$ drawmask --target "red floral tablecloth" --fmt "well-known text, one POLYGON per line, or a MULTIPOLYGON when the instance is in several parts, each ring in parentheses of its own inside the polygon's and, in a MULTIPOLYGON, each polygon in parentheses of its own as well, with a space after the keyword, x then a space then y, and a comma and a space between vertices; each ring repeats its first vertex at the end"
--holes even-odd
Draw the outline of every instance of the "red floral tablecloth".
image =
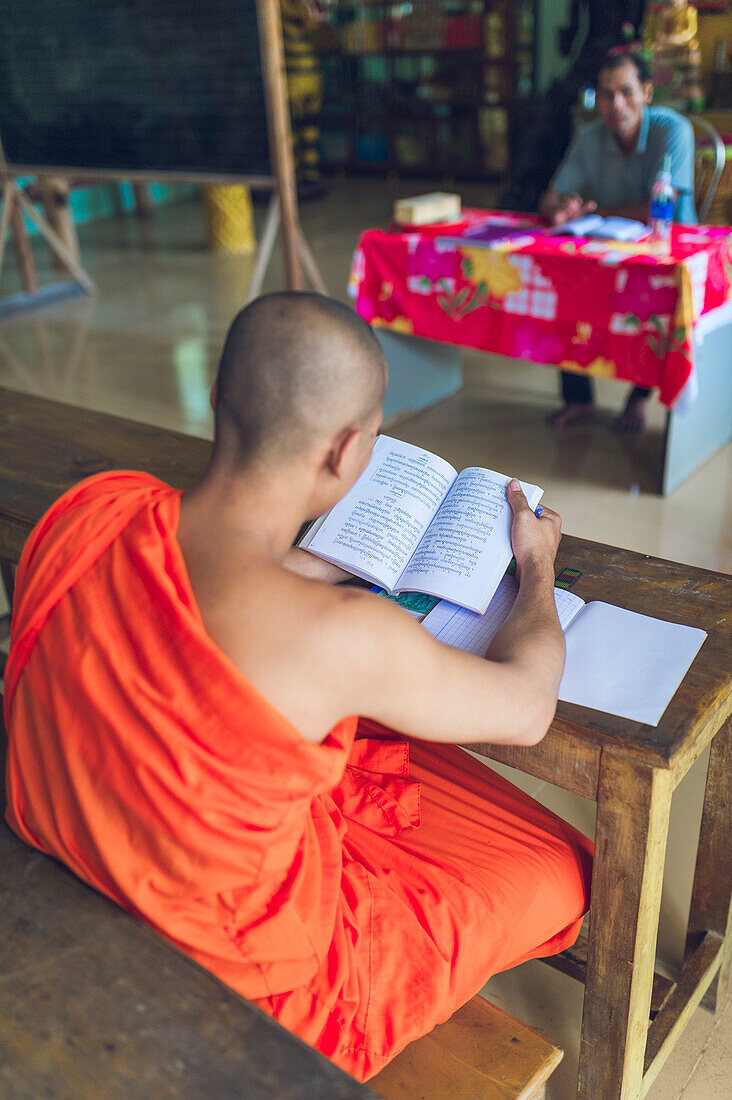
POLYGON ((732 298, 732 238, 729 227, 674 226, 670 256, 658 257, 647 242, 623 243, 544 235, 535 217, 484 211, 466 211, 461 224, 406 231, 369 230, 362 235, 354 256, 350 287, 358 313, 374 326, 554 366, 571 371, 629 380, 639 385, 658 387, 661 402, 672 407, 694 370, 692 328, 699 317, 732 298), (459 237, 468 227, 487 218, 511 222, 522 234, 484 248, 459 237))

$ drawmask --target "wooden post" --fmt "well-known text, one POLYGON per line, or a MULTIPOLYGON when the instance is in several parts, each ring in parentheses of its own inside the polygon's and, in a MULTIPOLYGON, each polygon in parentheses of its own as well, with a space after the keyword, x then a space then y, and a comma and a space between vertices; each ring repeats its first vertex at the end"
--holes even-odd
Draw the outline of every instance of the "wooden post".
POLYGON ((23 214, 16 189, 8 199, 10 206, 10 225, 14 249, 20 275, 22 288, 26 293, 33 294, 39 290, 39 282, 29 236, 24 223, 23 214))
POLYGON ((300 291, 305 287, 298 257, 298 239, 299 225, 289 109, 287 97, 281 18, 278 0, 257 0, 257 11, 260 39, 262 73, 267 113, 270 152, 276 177, 279 198, 285 271, 288 289, 300 291))
POLYGON ((11 215, 15 199, 16 186, 14 180, 7 178, 2 181, 2 196, 0 200, 0 273, 2 272, 2 268, 8 234, 10 226, 11 215))
POLYGON ((266 219, 246 298, 246 305, 259 295, 269 261, 271 257, 276 237, 280 224, 280 205, 278 195, 274 192, 269 203, 266 219))
POLYGON ((586 985, 580 1049, 579 1095, 597 1100, 638 1100, 642 1095, 645 1047, 649 1022, 658 921, 671 793, 671 772, 653 768, 604 750, 602 755, 599 780, 595 862, 593 874, 586 985))
POLYGON ((74 280, 88 293, 94 292, 96 288, 94 283, 70 253, 65 243, 59 236, 38 213, 28 198, 16 187, 15 193, 16 199, 16 204, 20 205, 29 219, 35 226, 48 243, 55 254, 59 257, 74 280))
MULTIPOLYGON (((77 263, 81 262, 77 234, 70 207, 69 184, 67 178, 60 176, 40 176, 38 181, 42 197, 42 202, 47 222, 64 243, 69 253, 77 263)), ((56 270, 65 270, 65 263, 53 252, 52 261, 56 270)))
POLYGON ((151 217, 154 211, 154 207, 147 182, 142 181, 132 181, 132 187, 135 203, 135 213, 140 217, 146 218, 151 217))
POLYGON ((732 835, 732 719, 728 719, 725 726, 716 736, 711 745, 691 903, 686 948, 686 959, 694 953, 708 931, 725 938, 724 954, 719 973, 701 1002, 702 1006, 714 1012, 725 1003, 732 960, 732 851, 729 846, 732 835))

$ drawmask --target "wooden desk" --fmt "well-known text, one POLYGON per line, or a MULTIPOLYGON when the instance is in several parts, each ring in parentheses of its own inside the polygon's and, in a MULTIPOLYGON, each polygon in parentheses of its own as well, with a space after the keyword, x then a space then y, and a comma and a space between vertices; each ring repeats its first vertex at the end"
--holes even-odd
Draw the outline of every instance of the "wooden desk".
MULTIPOLYGON (((729 764, 732 753, 732 688, 729 657, 732 614, 732 578, 565 536, 558 557, 558 569, 569 564, 584 571, 574 590, 586 600, 603 599, 650 615, 670 614, 679 621, 705 629, 710 634, 657 728, 562 703, 546 740, 534 748, 471 746, 483 754, 598 801, 598 816, 589 941, 553 963, 586 981, 578 1095, 589 1100, 630 1100, 643 1094, 658 1072, 692 1012, 700 1002, 711 1008, 724 1000, 729 975, 732 807, 729 764), (670 804, 672 791, 711 741, 711 752, 689 923, 686 964, 678 984, 653 979, 654 959, 670 804)), ((16 563, 28 532, 55 498, 80 478, 104 468, 144 468, 179 488, 189 487, 205 469, 211 446, 205 441, 0 389, 0 557, 16 563)))
POLYGON ((585 1100, 636 1100, 650 1087, 695 1008, 701 1003, 713 1012, 725 1002, 730 966, 730 901, 732 890, 732 781, 732 680, 731 671, 732 577, 564 536, 556 567, 573 566, 584 571, 573 590, 585 600, 602 599, 646 614, 669 617, 706 630, 709 635, 657 728, 560 702, 551 730, 540 745, 530 748, 471 745, 477 752, 597 801, 596 854, 592 885, 589 938, 564 955, 545 960, 585 982, 578 1093, 585 1100), (684 969, 676 984, 653 974, 671 796, 697 757, 712 742, 689 919, 684 969))
POLYGON ((366 1100, 375 1094, 347 1074, 132 917, 77 879, 56 861, 25 846, 0 819, 0 1094, 7 1100, 46 1096, 61 1100, 140 1100, 143 1096, 192 1100, 366 1100))
POLYGON ((180 489, 190 488, 204 473, 211 454, 211 442, 165 429, 36 397, 0 387, 0 558, 17 564, 24 543, 34 524, 58 497, 79 480, 99 472, 115 469, 143 469, 180 489))

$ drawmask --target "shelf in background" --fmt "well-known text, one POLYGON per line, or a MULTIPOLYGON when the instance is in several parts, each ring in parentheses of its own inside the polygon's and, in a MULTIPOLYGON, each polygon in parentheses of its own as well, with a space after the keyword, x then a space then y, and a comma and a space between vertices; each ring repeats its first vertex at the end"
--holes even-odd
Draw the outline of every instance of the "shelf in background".
POLYGON ((321 119, 322 162, 334 168, 362 168, 369 173, 384 172, 458 177, 468 179, 506 179, 510 172, 513 117, 520 104, 532 95, 536 84, 537 48, 537 0, 452 0, 448 3, 415 0, 412 13, 394 20, 395 5, 381 1, 370 3, 345 0, 330 7, 330 23, 321 39, 326 98, 321 119), (431 86, 435 97, 419 92, 431 86))
MULTIPOLYGON (((441 56, 448 54, 470 53, 477 54, 482 54, 482 48, 479 44, 474 46, 450 47, 445 46, 441 47, 416 46, 412 47, 390 47, 356 50, 348 50, 338 47, 333 47, 319 50, 319 56, 331 56, 336 55, 351 58, 367 57, 429 55, 441 56)), ((513 62, 506 61, 497 63, 513 64, 513 62)))

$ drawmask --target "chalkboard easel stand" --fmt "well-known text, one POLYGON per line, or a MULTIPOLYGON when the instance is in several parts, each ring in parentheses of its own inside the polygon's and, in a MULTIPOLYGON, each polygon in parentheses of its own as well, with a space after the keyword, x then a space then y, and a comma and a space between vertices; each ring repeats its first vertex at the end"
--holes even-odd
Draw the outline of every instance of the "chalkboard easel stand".
MULTIPOLYGON (((170 147, 163 148, 163 156, 157 160, 159 139, 139 159, 134 144, 134 127, 127 121, 119 144, 121 163, 110 165, 108 154, 96 159, 95 150, 82 145, 73 115, 53 115, 64 84, 63 50, 49 50, 47 37, 40 36, 30 8, 15 27, 15 62, 38 65, 46 78, 39 83, 30 116, 51 120, 39 132, 28 126, 6 124, 9 165, 0 147, 0 180, 4 195, 0 218, 0 266, 8 228, 23 224, 23 212, 31 219, 80 289, 88 293, 95 287, 62 236, 37 212, 16 181, 21 176, 69 177, 79 173, 91 180, 126 179, 137 185, 152 181, 243 184, 270 194, 270 206, 250 297, 258 295, 277 235, 281 238, 285 284, 291 291, 304 289, 303 268, 315 289, 325 293, 325 287, 299 223, 281 17, 280 0, 228 0, 229 8, 242 18, 230 21, 241 37, 242 48, 225 55, 221 65, 231 81, 240 78, 245 88, 251 72, 257 73, 245 110, 234 113, 239 129, 220 144, 225 154, 218 164, 208 142, 223 112, 220 100, 214 99, 210 107, 214 121, 203 139, 196 130, 202 112, 187 114, 186 98, 173 98, 171 117, 181 129, 171 131, 179 147, 194 150, 169 158, 170 147), (252 119, 252 156, 247 173, 248 127, 252 119), (23 156, 24 140, 34 155, 23 156), (230 152, 240 141, 240 154, 230 152)), ((80 53, 89 82, 88 109, 96 103, 94 78, 110 61, 108 40, 91 38, 75 45, 72 34, 68 48, 89 45, 89 53, 80 53)), ((121 44, 123 56, 143 57, 159 87, 167 87, 171 73, 153 66, 154 51, 139 49, 134 36, 121 44)), ((32 287, 32 256, 29 245, 23 253, 20 231, 13 234, 26 298, 43 293, 32 287)), ((4 109, 24 118, 29 117, 25 98, 29 82, 19 81, 20 94, 10 79, 12 94, 4 109)), ((202 33, 200 20, 169 28, 170 41, 179 49, 196 33, 202 33)), ((140 105, 123 97, 130 80, 121 80, 115 87, 123 120, 140 105)), ((177 74, 188 72, 191 84, 200 83, 199 67, 190 67, 187 46, 178 57, 177 74)), ((102 117, 84 113, 83 129, 93 132, 95 123, 103 127, 110 110, 102 117)), ((214 50, 207 64, 217 64, 214 50)), ((91 12, 96 0, 85 0, 91 12)), ((220 34, 211 40, 219 49, 220 34)), ((221 11, 226 15, 227 3, 223 0, 221 11)))
MULTIPOLYGON (((257 252, 257 258, 253 269, 246 300, 248 304, 260 294, 265 274, 271 259, 277 234, 281 224, 281 209, 278 194, 273 194, 270 200, 263 232, 257 252)), ((299 224, 294 227, 294 244, 297 260, 307 275, 314 290, 327 296, 328 291, 318 267, 299 224)), ((301 282, 298 289, 302 289, 301 282)))
POLYGON ((299 222, 290 114, 287 90, 281 11, 279 0, 256 0, 270 153, 276 181, 276 188, 270 200, 263 234, 246 301, 252 301, 260 292, 265 273, 269 263, 278 231, 281 227, 282 244, 287 287, 291 290, 304 290, 303 269, 307 274, 314 289, 323 294, 328 293, 320 272, 304 236, 299 222))
POLYGON ((0 301, 0 315, 37 307, 82 293, 91 294, 96 290, 95 284, 81 266, 62 238, 37 211, 16 181, 8 171, 0 140, 0 177, 3 189, 0 201, 0 275, 2 270, 7 238, 12 235, 23 291, 0 301), (40 287, 30 243, 23 219, 23 213, 27 216, 47 242, 53 254, 71 277, 72 281, 55 283, 40 287))
MULTIPOLYGON (((303 290, 302 272, 298 257, 297 242, 299 223, 290 119, 286 80, 282 22, 279 0, 256 0, 256 5, 262 63, 262 72, 270 153, 276 181, 276 193, 281 213, 283 257, 288 290, 303 290)), ((268 261, 265 255, 265 270, 268 261)))

